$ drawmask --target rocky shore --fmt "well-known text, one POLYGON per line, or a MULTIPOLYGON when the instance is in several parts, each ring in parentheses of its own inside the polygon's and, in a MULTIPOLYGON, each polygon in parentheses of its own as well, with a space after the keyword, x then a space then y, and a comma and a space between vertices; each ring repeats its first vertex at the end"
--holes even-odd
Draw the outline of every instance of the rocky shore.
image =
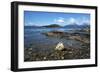
MULTIPOLYGON (((24 59, 25 57, 24 61, 41 61, 54 60, 58 60, 71 59, 86 59, 90 58, 90 48, 80 49, 76 48, 78 49, 71 47, 67 48, 64 48, 66 49, 61 51, 55 50, 53 52, 49 53, 48 52, 42 53, 37 53, 31 50, 33 49, 29 48, 31 49, 25 49, 25 54, 24 59)), ((85 47, 85 46, 84 45, 84 47, 85 47)))
POLYGON ((66 39, 70 39, 80 41, 84 43, 89 43, 90 41, 90 31, 88 30, 75 30, 77 31, 72 31, 71 33, 59 31, 55 31, 44 33, 43 34, 49 37, 61 38, 59 39, 63 38, 66 39))
MULTIPOLYGON (((34 47, 25 48, 24 51, 24 60, 25 62, 29 61, 27 62, 32 61, 41 61, 56 60, 62 60, 69 59, 67 60, 72 59, 86 59, 90 58, 90 31, 88 30, 75 30, 77 31, 72 31, 71 33, 59 31, 54 31, 43 33, 42 34, 48 37, 62 39, 66 39, 64 40, 68 39, 77 41, 81 42, 81 47, 77 48, 74 46, 73 45, 71 46, 64 47, 64 49, 62 50, 58 50, 52 49, 54 50, 50 52, 44 51, 46 52, 38 52, 37 50, 37 52, 33 50, 35 47, 33 48, 34 47)), ((56 45, 55 46, 56 48, 56 45)))

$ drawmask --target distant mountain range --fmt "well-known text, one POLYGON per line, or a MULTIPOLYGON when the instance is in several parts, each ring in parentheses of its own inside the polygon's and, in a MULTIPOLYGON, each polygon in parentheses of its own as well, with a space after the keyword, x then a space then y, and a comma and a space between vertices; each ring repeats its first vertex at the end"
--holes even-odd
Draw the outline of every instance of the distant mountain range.
POLYGON ((62 28, 60 27, 65 28, 76 28, 74 29, 81 28, 90 28, 90 25, 86 23, 82 24, 84 25, 73 24, 69 24, 65 26, 61 26, 58 24, 52 24, 44 26, 25 26, 25 28, 62 28))
POLYGON ((41 26, 24 26, 24 28, 41 28, 41 26))
POLYGON ((66 28, 90 28, 90 25, 88 24, 79 25, 77 24, 70 24, 63 27, 66 28))
POLYGON ((25 28, 54 28, 63 27, 57 24, 49 24, 51 25, 41 26, 25 26, 25 28))

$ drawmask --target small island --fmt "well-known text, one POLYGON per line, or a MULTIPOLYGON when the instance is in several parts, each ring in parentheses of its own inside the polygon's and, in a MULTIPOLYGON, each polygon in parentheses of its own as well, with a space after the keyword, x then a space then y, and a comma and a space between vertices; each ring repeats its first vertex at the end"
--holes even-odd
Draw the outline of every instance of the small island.
POLYGON ((52 25, 43 26, 41 27, 52 28, 60 28, 61 26, 57 24, 50 24, 52 25))

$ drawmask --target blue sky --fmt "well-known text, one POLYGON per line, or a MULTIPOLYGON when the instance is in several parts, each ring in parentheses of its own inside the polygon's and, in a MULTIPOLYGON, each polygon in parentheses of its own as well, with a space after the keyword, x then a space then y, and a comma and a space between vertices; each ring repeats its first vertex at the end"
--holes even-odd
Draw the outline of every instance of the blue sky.
POLYGON ((62 26, 64 26, 70 24, 77 23, 75 24, 82 25, 83 23, 87 23, 90 24, 90 14, 80 13, 68 13, 54 12, 43 12, 29 11, 24 11, 24 25, 27 26, 41 26, 53 24, 58 24, 62 26))

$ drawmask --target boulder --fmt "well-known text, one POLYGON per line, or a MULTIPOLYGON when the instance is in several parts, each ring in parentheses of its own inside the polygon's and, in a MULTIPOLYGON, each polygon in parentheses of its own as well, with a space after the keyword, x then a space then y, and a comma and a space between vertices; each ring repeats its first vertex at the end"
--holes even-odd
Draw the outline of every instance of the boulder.
POLYGON ((55 50, 60 50, 58 51, 64 50, 64 46, 62 42, 59 42, 56 47, 55 50))

